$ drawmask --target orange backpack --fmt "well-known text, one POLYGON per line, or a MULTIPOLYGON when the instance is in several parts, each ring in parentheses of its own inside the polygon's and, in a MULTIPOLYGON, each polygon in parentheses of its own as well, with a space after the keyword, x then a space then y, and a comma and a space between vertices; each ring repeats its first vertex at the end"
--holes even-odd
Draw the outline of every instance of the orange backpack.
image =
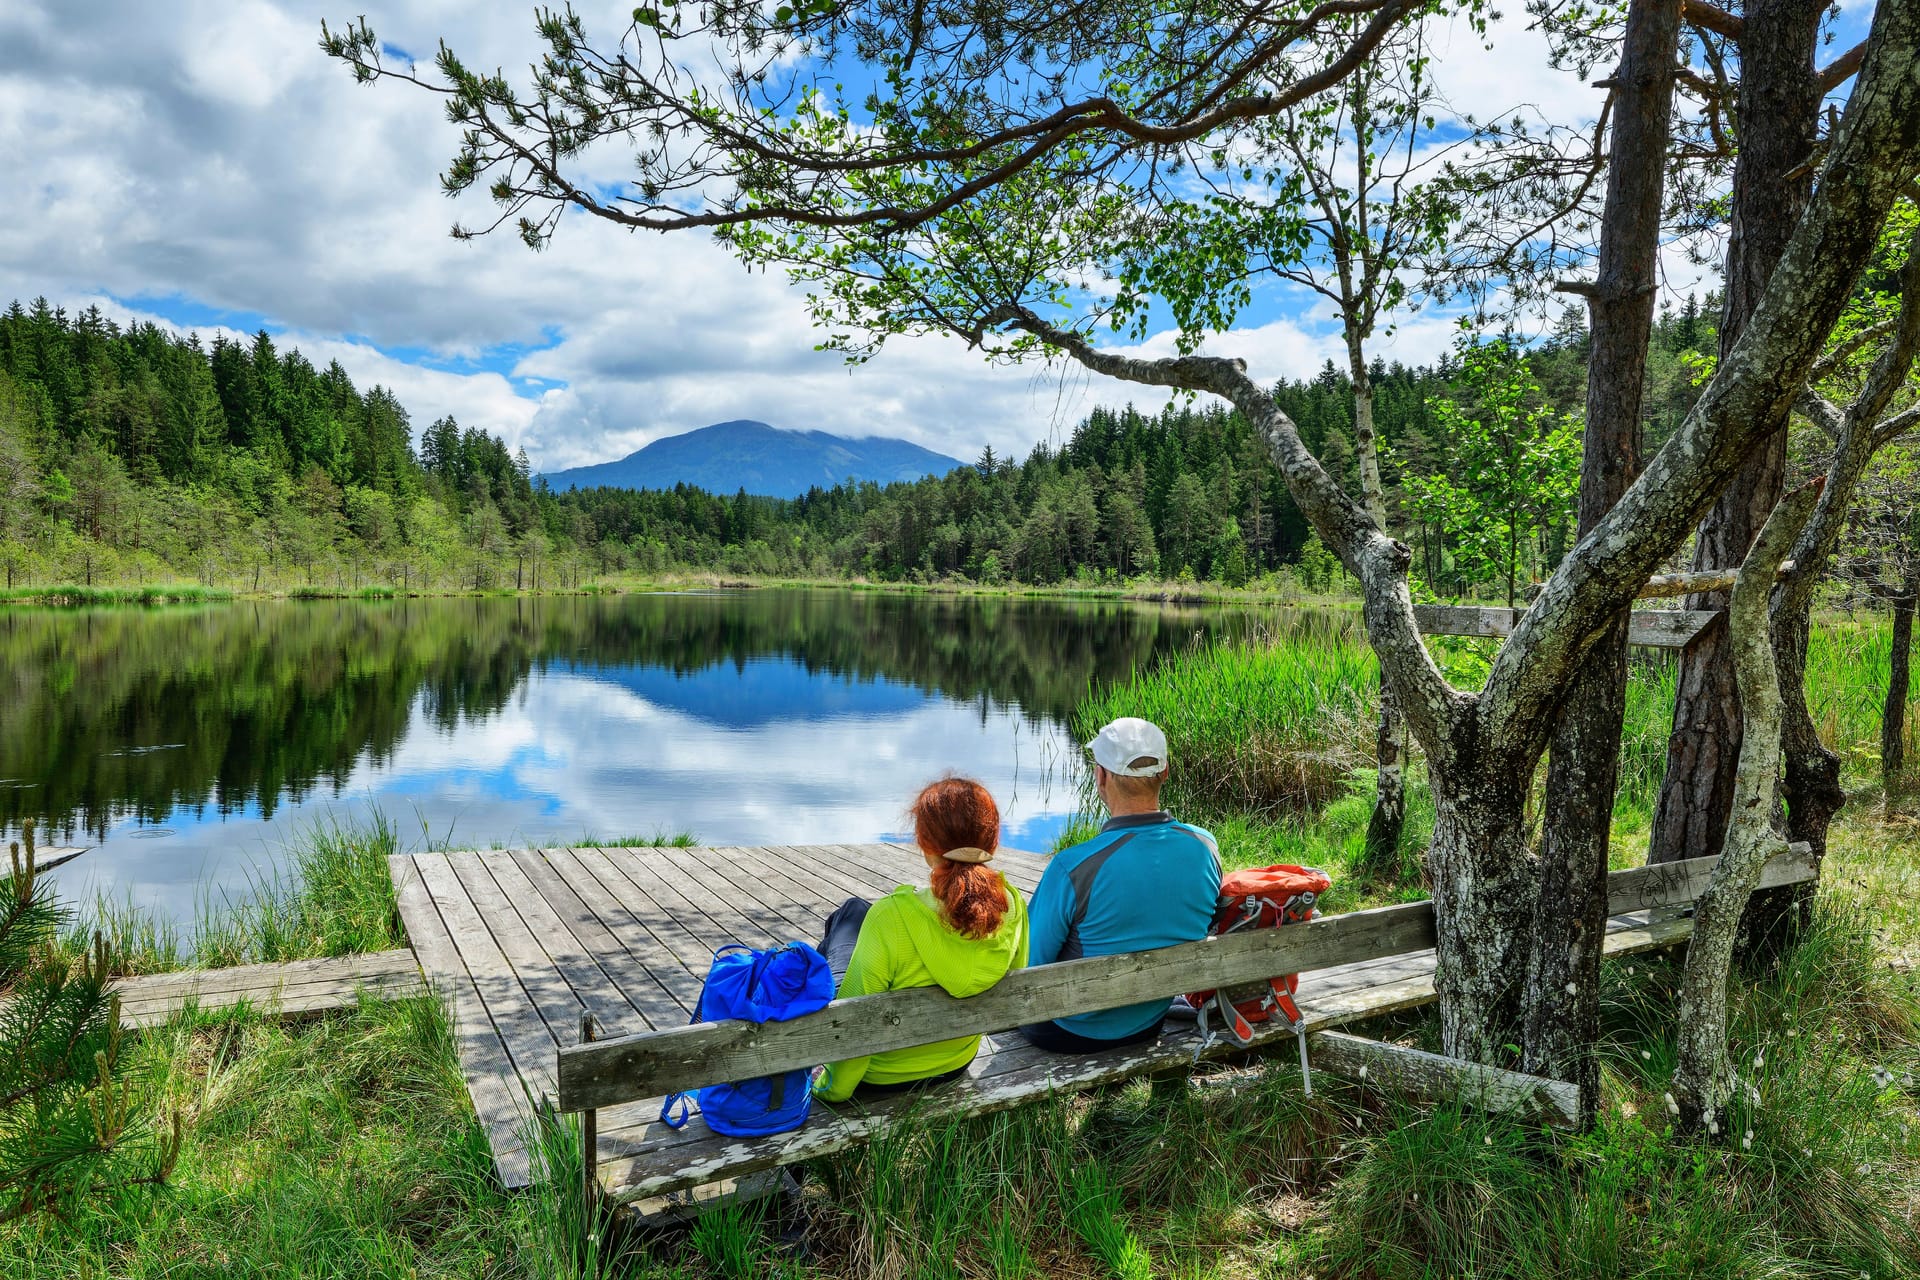
MULTIPOLYGON (((1315 903, 1333 884, 1324 870, 1284 864, 1229 873, 1222 881, 1211 936, 1224 936, 1253 929, 1271 928, 1312 919, 1318 914, 1315 903)), ((1218 1033, 1240 1045, 1250 1044, 1254 1033, 1251 1024, 1283 1018, 1299 1039, 1303 1076, 1307 1070, 1303 1020, 1292 997, 1298 988, 1297 975, 1288 974, 1228 989, 1190 993, 1185 1000, 1197 1011, 1199 1031, 1204 1040, 1214 1034, 1208 1024, 1216 1018, 1220 1024, 1218 1033)), ((1311 1093, 1310 1075, 1306 1081, 1306 1092, 1311 1093)))

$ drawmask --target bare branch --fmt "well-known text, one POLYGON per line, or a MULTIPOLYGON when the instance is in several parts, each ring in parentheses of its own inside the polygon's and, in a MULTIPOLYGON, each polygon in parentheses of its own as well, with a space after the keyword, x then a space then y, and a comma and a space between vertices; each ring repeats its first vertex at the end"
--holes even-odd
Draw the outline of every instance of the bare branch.
POLYGON ((1864 60, 1867 44, 1865 40, 1847 51, 1827 67, 1816 73, 1816 81, 1822 95, 1829 93, 1857 73, 1864 60))
POLYGON ((1838 441, 1846 427, 1847 413, 1809 388, 1801 396, 1795 403, 1795 409, 1815 423, 1830 439, 1838 441))
POLYGON ((1094 348, 1082 334, 1050 324, 1023 305, 1006 305, 983 317, 982 331, 1004 327, 1024 332, 1095 372, 1136 383, 1212 393, 1229 401, 1260 431, 1295 500, 1328 545, 1362 584, 1368 635, 1415 731, 1432 754, 1446 755, 1453 721, 1474 699, 1453 689, 1442 675, 1421 638, 1405 576, 1412 557, 1406 545, 1389 538, 1325 470, 1304 443, 1290 417, 1280 409, 1270 392, 1251 380, 1241 360, 1199 355, 1146 359, 1094 348))
POLYGON ((1744 34, 1744 19, 1706 0, 1685 0, 1682 11, 1684 20, 1694 27, 1717 34, 1737 42, 1744 34))

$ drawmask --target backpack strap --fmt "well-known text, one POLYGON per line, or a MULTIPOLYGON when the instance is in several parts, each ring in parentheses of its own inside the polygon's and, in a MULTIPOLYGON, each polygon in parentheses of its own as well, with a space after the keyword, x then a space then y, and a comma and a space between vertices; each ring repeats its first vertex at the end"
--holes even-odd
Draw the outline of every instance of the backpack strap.
POLYGON ((663 1102, 659 1119, 671 1129, 677 1131, 683 1128, 698 1108, 693 1095, 685 1092, 680 1092, 667 1097, 663 1102))

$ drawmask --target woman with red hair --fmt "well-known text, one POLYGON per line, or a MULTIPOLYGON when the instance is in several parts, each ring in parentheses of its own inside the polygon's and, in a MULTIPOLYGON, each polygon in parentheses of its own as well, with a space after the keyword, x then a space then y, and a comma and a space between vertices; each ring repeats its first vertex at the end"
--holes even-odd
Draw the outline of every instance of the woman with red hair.
MULTIPOLYGON (((915 839, 929 869, 928 886, 903 885, 877 903, 851 898, 829 918, 821 948, 835 971, 839 998, 937 985, 958 998, 984 991, 1027 962, 1027 916, 1020 894, 990 864, 998 845, 1000 818, 994 799, 977 780, 948 776, 924 787, 910 807, 915 839)), ((828 1064, 815 1086, 816 1095, 831 1102, 939 1084, 963 1074, 979 1048, 977 1034, 828 1064)))

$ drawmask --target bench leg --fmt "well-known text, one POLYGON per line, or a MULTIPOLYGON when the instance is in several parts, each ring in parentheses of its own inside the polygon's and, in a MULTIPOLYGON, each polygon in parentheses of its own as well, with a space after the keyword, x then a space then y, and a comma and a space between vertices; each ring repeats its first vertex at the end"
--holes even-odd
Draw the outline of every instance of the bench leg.
MULTIPOLYGON (((597 1167, 597 1110, 589 1109, 582 1113, 583 1221, 591 1231, 598 1198, 597 1167)), ((581 1043, 592 1043, 595 1038, 595 1022, 592 1013, 583 1013, 581 1020, 581 1043)))
POLYGON ((583 1165, 583 1181, 582 1185, 583 1203, 589 1222, 597 1202, 598 1189, 597 1180, 597 1111, 589 1110, 582 1113, 583 1165))

